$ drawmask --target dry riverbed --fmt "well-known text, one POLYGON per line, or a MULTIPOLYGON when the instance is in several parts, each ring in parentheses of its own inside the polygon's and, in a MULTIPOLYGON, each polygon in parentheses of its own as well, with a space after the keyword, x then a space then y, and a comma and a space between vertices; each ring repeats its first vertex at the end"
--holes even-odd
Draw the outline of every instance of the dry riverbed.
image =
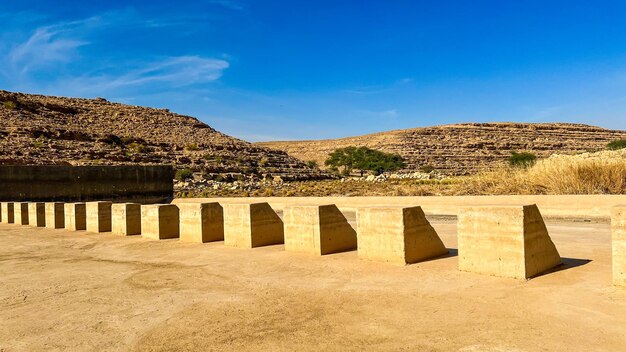
POLYGON ((626 290, 611 286, 610 228, 607 223, 552 222, 547 225, 566 264, 561 270, 526 281, 521 281, 457 272, 455 221, 434 218, 433 223, 452 254, 447 257, 405 267, 360 261, 354 251, 317 258, 283 251, 283 245, 248 250, 228 248, 221 242, 206 244, 183 244, 175 240, 151 241, 136 237, 122 237, 0 224, 0 351, 101 350, 161 351, 165 350, 240 351, 278 350, 285 351, 360 351, 364 350, 417 351, 623 351, 626 344, 626 290))

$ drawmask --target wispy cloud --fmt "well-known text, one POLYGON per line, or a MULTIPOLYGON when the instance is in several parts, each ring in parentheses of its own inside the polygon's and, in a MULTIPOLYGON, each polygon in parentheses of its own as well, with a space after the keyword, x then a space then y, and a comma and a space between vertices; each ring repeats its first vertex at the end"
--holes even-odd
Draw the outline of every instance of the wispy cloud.
POLYGON ((19 68, 20 72, 24 73, 34 69, 45 67, 53 64, 70 62, 78 56, 78 48, 88 44, 89 42, 82 38, 81 30, 98 20, 95 16, 87 19, 78 21, 64 22, 52 25, 37 28, 34 32, 26 41, 15 46, 8 52, 8 58, 13 67, 19 68))
POLYGON ((183 23, 179 17, 159 19, 147 18, 133 10, 113 11, 74 21, 62 21, 51 24, 41 25, 20 42, 3 45, 8 49, 3 56, 0 52, 0 62, 11 68, 0 73, 6 79, 5 88, 64 95, 96 95, 101 96, 123 94, 138 92, 152 92, 188 86, 205 84, 218 80, 229 66, 227 59, 207 57, 202 55, 182 55, 165 57, 161 55, 152 56, 148 53, 139 59, 128 59, 113 52, 101 51, 97 57, 82 48, 88 45, 97 45, 102 33, 123 26, 146 28, 148 34, 156 25, 177 25, 183 23), (46 75, 46 79, 42 81, 38 77, 42 74, 46 75))
POLYGON ((73 84, 82 87, 86 90, 96 92, 106 92, 118 89, 123 89, 156 84, 163 84, 169 87, 180 87, 217 81, 222 75, 224 70, 230 66, 226 60, 193 56, 180 56, 161 59, 150 62, 145 62, 138 66, 117 68, 122 74, 111 73, 94 75, 84 75, 73 80, 73 84))

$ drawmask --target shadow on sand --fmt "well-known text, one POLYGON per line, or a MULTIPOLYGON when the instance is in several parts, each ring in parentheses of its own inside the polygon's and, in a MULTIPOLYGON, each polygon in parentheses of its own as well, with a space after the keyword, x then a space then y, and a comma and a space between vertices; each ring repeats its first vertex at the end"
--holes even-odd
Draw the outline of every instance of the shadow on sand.
MULTIPOLYGON (((538 274, 530 278, 533 278, 548 274, 557 272, 585 265, 591 262, 593 260, 587 259, 572 258, 566 257, 561 257, 562 262, 563 263, 547 271, 538 274)), ((448 254, 432 258, 422 261, 423 262, 448 258, 454 257, 458 256, 458 248, 448 248, 448 254)))
POLYGON ((548 274, 570 269, 581 266, 585 265, 593 261, 589 259, 581 259, 575 258, 561 257, 562 262, 563 263, 555 267, 544 272, 538 274, 530 278, 534 278, 548 274))

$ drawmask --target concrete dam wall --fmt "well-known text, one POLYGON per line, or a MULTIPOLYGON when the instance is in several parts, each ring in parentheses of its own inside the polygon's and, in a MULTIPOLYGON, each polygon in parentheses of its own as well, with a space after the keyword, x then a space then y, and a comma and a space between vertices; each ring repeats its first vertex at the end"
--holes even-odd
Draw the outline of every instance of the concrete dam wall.
POLYGON ((8 165, 0 167, 0 200, 15 201, 70 202, 109 200, 116 202, 160 203, 169 202, 173 199, 173 185, 174 171, 172 166, 76 166, 34 165, 20 166, 8 165))

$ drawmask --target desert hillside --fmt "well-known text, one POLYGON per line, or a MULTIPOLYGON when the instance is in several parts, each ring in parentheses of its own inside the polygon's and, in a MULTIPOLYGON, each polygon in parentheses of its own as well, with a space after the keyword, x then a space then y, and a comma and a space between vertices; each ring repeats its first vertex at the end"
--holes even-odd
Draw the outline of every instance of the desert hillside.
POLYGON ((80 99, 15 93, 0 90, 0 164, 65 164, 82 165, 105 164, 173 164, 179 169, 189 169, 224 178, 238 178, 244 176, 278 176, 289 180, 316 179, 322 176, 319 170, 309 168, 301 161, 281 151, 271 150, 223 134, 194 118, 173 113, 168 110, 133 106, 109 102, 104 99, 80 99))
POLYGON ((600 150, 606 147, 607 142, 617 139, 626 138, 626 132, 579 124, 554 123, 546 124, 514 123, 469 123, 391 131, 361 136, 330 140, 263 142, 256 145, 283 151, 302 160, 314 160, 322 167, 329 153, 338 148, 350 146, 364 146, 388 152, 398 153, 407 160, 407 169, 416 170, 427 165, 431 166, 445 174, 456 175, 468 174, 484 168, 505 162, 512 151, 528 151, 534 153, 539 157, 547 157, 554 153, 565 154, 600 150))

